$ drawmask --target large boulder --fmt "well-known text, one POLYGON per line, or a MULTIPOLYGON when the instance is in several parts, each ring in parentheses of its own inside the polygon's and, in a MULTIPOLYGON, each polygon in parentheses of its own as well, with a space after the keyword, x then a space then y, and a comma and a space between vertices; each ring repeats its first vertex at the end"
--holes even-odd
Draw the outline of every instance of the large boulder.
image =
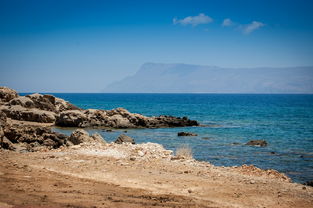
POLYGON ((88 132, 84 131, 86 130, 80 129, 75 130, 73 133, 72 133, 68 139, 71 142, 75 145, 77 145, 81 143, 85 143, 84 142, 88 143, 92 141, 93 141, 90 137, 88 133, 88 132))
POLYGON ((252 140, 247 143, 245 144, 248 145, 253 146, 264 147, 268 145, 268 143, 264 140, 252 140))
POLYGON ((114 142, 118 144, 127 143, 135 144, 135 140, 132 138, 124 134, 122 134, 117 138, 118 139, 114 142))
POLYGON ((5 113, 7 117, 17 120, 28 121, 44 123, 51 123, 55 122, 56 118, 54 117, 57 115, 53 112, 46 111, 33 108, 28 109, 23 107, 19 105, 13 105, 11 106, 2 106, 0 107, 0 111, 4 112, 5 113))
POLYGON ((18 95, 16 91, 12 89, 5 87, 0 87, 0 102, 8 102, 13 99, 17 97, 18 97, 18 95))
POLYGON ((106 143, 102 136, 97 133, 96 133, 91 136, 89 136, 89 133, 82 129, 77 129, 72 133, 68 139, 68 141, 69 141, 75 145, 77 145, 83 143, 95 143, 104 144, 106 143))

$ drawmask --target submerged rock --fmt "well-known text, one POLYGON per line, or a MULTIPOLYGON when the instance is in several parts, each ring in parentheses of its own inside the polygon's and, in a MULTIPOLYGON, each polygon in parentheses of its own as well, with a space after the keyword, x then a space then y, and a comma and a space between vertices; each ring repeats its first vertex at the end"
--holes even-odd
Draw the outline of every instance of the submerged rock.
POLYGON ((121 134, 115 142, 116 143, 118 144, 127 143, 135 144, 135 140, 132 138, 124 134, 121 134))
POLYGON ((176 135, 181 136, 199 136, 197 134, 189 132, 178 132, 178 134, 176 135))
POLYGON ((247 143, 246 144, 246 145, 255 146, 264 147, 268 145, 268 143, 264 140, 252 140, 247 143))

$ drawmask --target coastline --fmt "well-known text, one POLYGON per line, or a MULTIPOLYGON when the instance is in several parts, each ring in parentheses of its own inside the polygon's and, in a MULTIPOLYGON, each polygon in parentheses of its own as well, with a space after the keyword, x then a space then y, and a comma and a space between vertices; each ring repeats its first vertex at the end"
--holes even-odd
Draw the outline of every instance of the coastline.
POLYGON ((14 90, 5 88, 0 115, 0 135, 1 139, 0 158, 0 207, 140 207, 306 207, 312 207, 313 201, 313 188, 293 182, 286 175, 275 170, 263 170, 251 165, 244 165, 236 167, 219 167, 206 162, 198 161, 189 157, 174 155, 172 151, 164 149, 162 145, 155 143, 148 143, 134 144, 133 139, 126 136, 127 142, 121 138, 119 143, 108 143, 98 134, 90 135, 82 129, 76 130, 69 136, 50 130, 56 122, 46 122, 56 120, 63 116, 64 124, 73 123, 76 128, 88 121, 87 127, 99 127, 98 123, 107 125, 102 128, 110 128, 126 126, 130 128, 135 126, 148 128, 161 127, 191 126, 199 123, 185 118, 164 116, 156 117, 146 117, 139 114, 133 114, 124 109, 117 109, 109 111, 99 110, 83 110, 61 99, 48 95, 35 94, 28 97, 18 96, 14 90))

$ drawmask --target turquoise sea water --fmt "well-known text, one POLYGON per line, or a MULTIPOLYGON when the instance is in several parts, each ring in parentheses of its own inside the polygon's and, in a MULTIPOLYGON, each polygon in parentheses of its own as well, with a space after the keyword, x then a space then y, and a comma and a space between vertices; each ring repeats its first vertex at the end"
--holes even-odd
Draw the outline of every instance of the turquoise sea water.
MULTIPOLYGON (((218 166, 229 166, 247 164, 253 164, 261 168, 267 169, 272 168, 285 173, 297 182, 304 182, 313 179, 313 95, 260 95, 238 94, 64 94, 52 93, 56 96, 60 97, 82 108, 111 109, 119 107, 127 108, 131 112, 139 113, 148 116, 167 115, 180 116, 187 116, 192 119, 198 120, 201 124, 207 124, 207 127, 170 128, 154 129, 130 129, 126 134, 136 139, 136 143, 149 142, 161 143, 165 148, 174 150, 182 144, 188 144, 193 150, 194 158, 206 161, 218 166), (254 147, 243 145, 251 139, 265 139, 269 144, 266 148, 254 147), (177 137, 178 131, 185 131, 197 133, 198 137, 177 137)), ((114 141, 122 131, 108 132, 97 129, 89 129, 90 132, 98 132, 108 141, 114 141)), ((59 129, 57 130, 69 134, 70 130, 59 129)))

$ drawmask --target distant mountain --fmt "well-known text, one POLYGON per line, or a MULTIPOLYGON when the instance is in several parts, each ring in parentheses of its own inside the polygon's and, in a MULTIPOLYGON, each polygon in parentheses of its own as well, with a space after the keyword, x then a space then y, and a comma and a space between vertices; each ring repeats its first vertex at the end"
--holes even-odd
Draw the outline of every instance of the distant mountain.
POLYGON ((117 82, 112 83, 105 88, 103 92, 123 92, 127 93, 131 92, 146 93, 220 93, 313 93, 313 67, 296 67, 274 68, 261 67, 259 68, 223 68, 211 66, 206 66, 183 64, 167 64, 145 63, 135 75, 127 77, 117 82))

